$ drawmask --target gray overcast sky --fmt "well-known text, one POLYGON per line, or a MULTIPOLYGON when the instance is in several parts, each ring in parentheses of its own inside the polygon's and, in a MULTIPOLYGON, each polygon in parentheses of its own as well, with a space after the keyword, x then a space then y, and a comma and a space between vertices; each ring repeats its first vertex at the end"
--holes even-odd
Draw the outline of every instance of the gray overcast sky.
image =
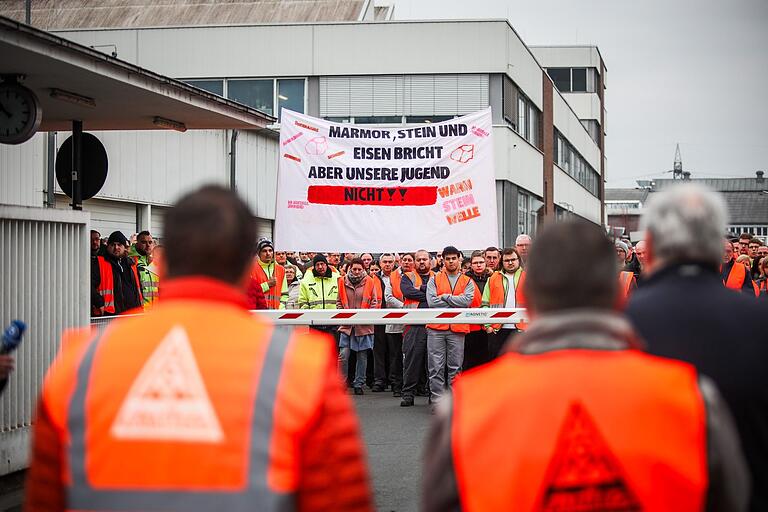
POLYGON ((608 187, 633 187, 636 180, 663 176, 663 172, 672 168, 676 143, 680 143, 684 168, 698 178, 752 176, 757 169, 768 170, 768 0, 563 0, 517 1, 483 0, 394 0, 396 19, 508 18, 527 45, 594 44, 599 47, 608 68, 606 92, 608 187))

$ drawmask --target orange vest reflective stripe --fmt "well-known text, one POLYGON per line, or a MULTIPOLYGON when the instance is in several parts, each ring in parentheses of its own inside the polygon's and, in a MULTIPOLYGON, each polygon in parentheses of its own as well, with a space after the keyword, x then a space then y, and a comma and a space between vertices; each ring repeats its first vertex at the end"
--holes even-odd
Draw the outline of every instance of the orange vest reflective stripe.
MULTIPOLYGON (((274 269, 272 275, 276 279, 276 284, 264 293, 269 309, 279 309, 282 292, 282 287, 285 275, 285 270, 283 266, 276 263, 272 263, 274 269)), ((258 257, 252 266, 251 277, 255 279, 259 285, 268 281, 270 277, 266 273, 259 263, 258 257)))
MULTIPOLYGON (((452 290, 447 273, 443 271, 439 271, 434 277, 437 295, 448 294, 456 296, 462 295, 468 283, 471 279, 464 274, 459 275, 455 285, 452 290)), ((466 333, 470 332, 470 328, 469 324, 427 324, 426 327, 436 330, 450 330, 456 333, 466 333)))
MULTIPOLYGON (((508 288, 505 289, 505 285, 506 277, 500 272, 494 272, 488 281, 486 286, 490 286, 489 306, 492 308, 504 308, 506 303, 508 288)), ((523 269, 515 289, 515 301, 516 307, 521 308, 526 307, 526 299, 524 293, 524 286, 526 277, 526 273, 523 269)), ((528 325, 524 322, 517 322, 516 325, 519 330, 524 330, 528 325)), ((497 330, 501 328, 503 324, 493 324, 492 327, 497 330)))
MULTIPOLYGON (((416 290, 421 287, 423 283, 421 276, 416 271, 412 271, 405 274, 409 279, 416 290)), ((418 300, 408 298, 404 298, 403 302, 405 308, 418 308, 419 302, 418 300)), ((436 274, 430 270, 429 273, 430 278, 436 274)))
POLYGON ((114 323, 77 353, 78 363, 70 384, 45 391, 54 421, 66 427, 67 500, 69 510, 163 510, 186 511, 234 510, 293 510, 300 477, 301 459, 294 441, 311 427, 321 401, 320 390, 335 357, 324 335, 301 334, 268 325, 232 307, 208 302, 199 304, 159 303, 149 315, 122 324, 114 323), (216 337, 228 340, 225 344, 210 343, 216 337), (146 334, 136 340, 135 328, 146 334), (233 386, 232 382, 254 384, 233 386))
POLYGON ((107 313, 114 314, 116 310, 115 308, 114 287, 114 282, 111 264, 102 256, 97 256, 97 260, 99 268, 100 280, 97 290, 104 300, 104 306, 100 310, 102 314, 107 313))
MULTIPOLYGON (((375 291, 374 278, 370 276, 365 276, 365 280, 363 290, 363 299, 360 308, 365 309, 371 308, 372 301, 375 296, 375 291)), ((345 277, 339 277, 338 282, 339 298, 342 305, 342 309, 350 309, 347 291, 345 283, 345 277)))
POLYGON ((484 371, 464 374, 454 384, 451 432, 454 468, 462 510, 470 512, 496 510, 625 510, 693 512, 703 510, 708 482, 705 407, 698 388, 695 368, 684 363, 658 358, 636 351, 561 350, 537 355, 506 354, 484 371))

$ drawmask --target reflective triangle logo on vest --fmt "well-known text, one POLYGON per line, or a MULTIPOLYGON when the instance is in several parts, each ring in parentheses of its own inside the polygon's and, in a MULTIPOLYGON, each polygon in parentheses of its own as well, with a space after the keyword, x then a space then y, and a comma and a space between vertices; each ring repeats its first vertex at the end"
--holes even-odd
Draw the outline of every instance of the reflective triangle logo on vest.
POLYGON ((570 407, 562 426, 553 456, 546 474, 543 494, 539 511, 545 512, 642 511, 642 506, 630 488, 624 476, 618 461, 601 435, 589 413, 580 403, 575 402, 570 407))
POLYGON ((147 360, 123 402, 111 428, 112 435, 117 439, 154 440, 170 440, 174 441, 216 443, 221 441, 224 436, 218 419, 207 392, 186 332, 181 326, 175 326, 168 333, 147 360))

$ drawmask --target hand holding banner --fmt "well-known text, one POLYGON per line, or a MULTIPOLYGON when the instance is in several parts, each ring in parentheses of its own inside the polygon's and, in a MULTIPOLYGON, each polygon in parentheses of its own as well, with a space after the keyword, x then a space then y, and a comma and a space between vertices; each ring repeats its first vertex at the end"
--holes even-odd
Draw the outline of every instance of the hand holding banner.
POLYGON ((451 244, 466 249, 496 245, 498 240, 491 118, 489 109, 441 123, 389 127, 385 126, 338 124, 283 109, 280 139, 280 156, 275 234, 276 247, 293 250, 364 252, 411 251, 421 248, 437 250, 451 244))

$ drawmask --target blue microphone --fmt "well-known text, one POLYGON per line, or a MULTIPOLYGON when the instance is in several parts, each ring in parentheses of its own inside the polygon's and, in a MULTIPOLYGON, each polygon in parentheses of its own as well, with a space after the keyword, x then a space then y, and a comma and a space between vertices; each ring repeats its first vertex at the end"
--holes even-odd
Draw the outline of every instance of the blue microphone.
POLYGON ((26 324, 19 320, 13 320, 9 326, 4 330, 0 347, 0 354, 4 355, 13 352, 20 344, 22 340, 22 337, 26 329, 26 324))

